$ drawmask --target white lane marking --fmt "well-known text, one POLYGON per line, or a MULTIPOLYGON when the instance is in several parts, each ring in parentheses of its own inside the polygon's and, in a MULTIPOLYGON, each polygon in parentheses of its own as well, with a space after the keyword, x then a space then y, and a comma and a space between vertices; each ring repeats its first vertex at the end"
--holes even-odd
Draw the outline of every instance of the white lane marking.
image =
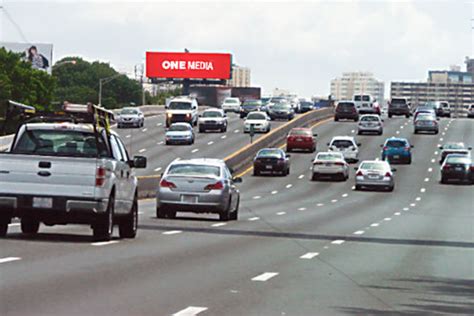
POLYGON ((407 207, 403 208, 403 211, 409 211, 409 209, 410 208, 407 207))
POLYGON ((249 221, 255 221, 261 219, 258 217, 252 217, 247 220, 249 221))
POLYGON ((355 130, 351 130, 351 133, 355 133, 355 130))
POLYGON ((430 167, 429 169, 428 167, 428 172, 432 172, 433 170, 434 169, 430 167))
POLYGON ((345 240, 334 240, 330 243, 332 244, 336 244, 339 245, 345 242, 345 240))
POLYGON ((397 129, 396 134, 400 134, 400 133, 397 129))
POLYGON ((164 141, 161 141, 157 143, 157 145, 161 145, 164 144, 164 141))
POLYGON ((329 246, 325 246, 322 248, 326 249, 329 249, 329 246))
POLYGON ((324 203, 318 203, 317 206, 319 207, 324 206, 324 203))
POLYGON ((213 227, 219 227, 227 225, 227 223, 216 223, 211 225, 213 227))
POLYGON ((98 242, 91 243, 92 246, 104 246, 118 243, 120 241, 114 240, 110 241, 98 242))
POLYGON ((356 190, 354 189, 357 187, 353 186, 351 188, 352 190, 356 190))
POLYGON ((130 134, 125 136, 126 138, 130 138, 132 136, 130 134))
POLYGON ((415 201, 416 200, 417 201, 421 201, 421 197, 416 197, 415 201))
POLYGON ((426 192, 426 189, 425 188, 421 188, 420 191, 422 193, 426 192))
POLYGON ((435 159, 432 159, 431 162, 434 163, 435 163, 435 159))
POLYGON ((190 152, 195 153, 199 151, 199 149, 197 148, 195 149, 194 149, 190 152))
POLYGON ((435 150, 434 155, 438 155, 438 151, 436 151, 435 150))
POLYGON ((274 272, 265 272, 251 279, 253 281, 259 281, 263 282, 267 281, 272 278, 278 275, 280 273, 274 272))
POLYGON ((399 212, 395 212, 394 214, 395 216, 399 216, 402 214, 399 212))
POLYGON ((142 211, 140 211, 136 214, 141 215, 145 213, 142 211))
POLYGON ((301 259, 311 259, 319 255, 319 253, 317 252, 309 252, 299 257, 301 259))
POLYGON ((139 153, 142 153, 146 151, 146 148, 142 148, 144 149, 141 149, 140 148, 139 153))
POLYGON ((156 172, 157 172, 161 170, 162 168, 163 167, 158 167, 153 170, 156 172))
POLYGON ((237 129, 233 131, 235 132, 233 133, 239 133, 239 130, 237 129))
POLYGON ((369 226, 374 227, 380 226, 379 225, 379 223, 374 223, 369 226))
POLYGON ((166 231, 161 234, 165 235, 172 235, 182 233, 182 231, 180 230, 173 230, 169 231, 166 231))
POLYGON ((376 159, 375 157, 375 161, 379 161, 381 159, 377 157, 376 159))
POLYGON ((439 139, 441 143, 444 139, 442 138, 441 138, 439 139))
POLYGON ((7 263, 9 262, 21 260, 21 258, 19 257, 7 257, 3 258, 0 258, 0 263, 7 263))
POLYGON ((299 176, 298 175, 298 179, 303 179, 305 175, 303 174, 299 176))
POLYGON ((416 205, 416 203, 412 203, 411 202, 410 207, 415 207, 416 205))
POLYGON ((401 127, 400 125, 400 129, 404 129, 404 128, 403 124, 401 127))
POLYGON ((348 194, 346 193, 344 194, 342 194, 343 199, 344 198, 348 196, 348 194))
POLYGON ((444 132, 442 132, 442 134, 444 137, 446 133, 444 132))
POLYGON ((336 199, 331 200, 332 203, 335 203, 339 201, 336 199))
POLYGON ((181 159, 181 157, 177 157, 176 159, 175 157, 175 161, 177 161, 181 159))
POLYGON ((424 180, 425 182, 429 182, 429 178, 425 178, 424 180))
POLYGON ((259 195, 255 196, 254 195, 253 199, 256 200, 261 198, 261 196, 257 196, 259 195))
POLYGON ((270 193, 273 195, 274 195, 278 193, 278 192, 279 191, 275 190, 270 193))
POLYGON ((7 225, 9 226, 7 227, 14 227, 22 225, 19 223, 11 223, 7 225))
POLYGON ((146 132, 147 130, 147 128, 145 128, 141 130, 143 131, 141 132, 146 132))
POLYGON ((206 307, 190 306, 186 308, 173 314, 172 316, 192 316, 197 315, 202 312, 208 310, 208 308, 206 307))
POLYGON ((206 144, 211 145, 215 142, 211 141, 210 141, 206 144))
POLYGON ((302 208, 298 208, 298 211, 304 211, 307 209, 304 207, 300 207, 302 208))
POLYGON ((384 218, 385 221, 389 221, 392 219, 389 217, 384 218))
POLYGON ((361 235, 365 233, 365 231, 364 230, 360 230, 353 233, 355 235, 361 235))
POLYGON ((156 126, 160 126, 164 123, 157 123, 156 126))
POLYGON ((287 184, 286 187, 288 189, 292 187, 294 185, 290 184, 287 184))
POLYGON ((281 212, 276 213, 276 215, 281 216, 281 215, 285 215, 287 213, 283 211, 281 212))
POLYGON ((222 138, 220 139, 224 139, 228 136, 224 135, 220 137, 222 138))

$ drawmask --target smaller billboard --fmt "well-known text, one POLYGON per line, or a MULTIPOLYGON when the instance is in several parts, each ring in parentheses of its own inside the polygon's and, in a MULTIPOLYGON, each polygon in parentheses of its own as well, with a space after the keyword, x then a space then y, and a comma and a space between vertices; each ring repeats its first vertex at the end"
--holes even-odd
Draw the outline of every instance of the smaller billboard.
POLYGON ((190 79, 231 79, 231 54, 219 53, 198 53, 146 52, 146 76, 149 78, 166 78, 171 79, 175 78, 190 79))
POLYGON ((25 59, 31 63, 33 68, 43 70, 51 74, 52 70, 52 58, 53 46, 52 44, 32 43, 24 43, 4 42, 0 42, 0 48, 2 47, 9 51, 17 53, 24 53, 25 59))

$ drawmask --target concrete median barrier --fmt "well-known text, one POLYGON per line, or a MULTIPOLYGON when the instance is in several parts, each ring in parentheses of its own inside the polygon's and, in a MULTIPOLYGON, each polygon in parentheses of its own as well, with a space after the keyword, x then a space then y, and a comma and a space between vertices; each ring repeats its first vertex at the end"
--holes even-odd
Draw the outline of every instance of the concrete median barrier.
MULTIPOLYGON (((267 147, 273 147, 278 145, 285 140, 287 135, 292 128, 310 126, 315 123, 326 119, 333 116, 333 108, 323 108, 303 114, 271 131, 271 132, 259 138, 254 142, 243 147, 234 153, 225 158, 224 159, 229 167, 233 169, 234 174, 238 174, 250 165, 256 153, 261 149, 267 147)), ((160 175, 152 175, 148 176, 142 176, 138 177, 138 191, 139 198, 150 198, 155 197, 157 187, 159 183, 160 175)))

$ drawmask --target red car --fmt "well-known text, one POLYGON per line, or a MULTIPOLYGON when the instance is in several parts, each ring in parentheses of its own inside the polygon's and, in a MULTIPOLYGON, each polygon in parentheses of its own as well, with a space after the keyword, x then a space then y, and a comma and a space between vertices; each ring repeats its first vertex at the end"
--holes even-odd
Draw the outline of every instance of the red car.
POLYGON ((307 150, 311 152, 316 152, 316 142, 315 138, 318 134, 313 134, 311 128, 293 128, 290 132, 287 137, 287 153, 297 149, 307 150))

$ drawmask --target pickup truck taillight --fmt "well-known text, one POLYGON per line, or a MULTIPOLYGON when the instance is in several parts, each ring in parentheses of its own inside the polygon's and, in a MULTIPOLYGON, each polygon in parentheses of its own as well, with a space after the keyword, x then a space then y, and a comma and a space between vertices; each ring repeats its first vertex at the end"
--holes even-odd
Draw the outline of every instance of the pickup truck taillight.
POLYGON ((103 167, 98 167, 96 170, 96 176, 95 185, 98 186, 103 186, 105 182, 106 178, 106 169, 103 167))

